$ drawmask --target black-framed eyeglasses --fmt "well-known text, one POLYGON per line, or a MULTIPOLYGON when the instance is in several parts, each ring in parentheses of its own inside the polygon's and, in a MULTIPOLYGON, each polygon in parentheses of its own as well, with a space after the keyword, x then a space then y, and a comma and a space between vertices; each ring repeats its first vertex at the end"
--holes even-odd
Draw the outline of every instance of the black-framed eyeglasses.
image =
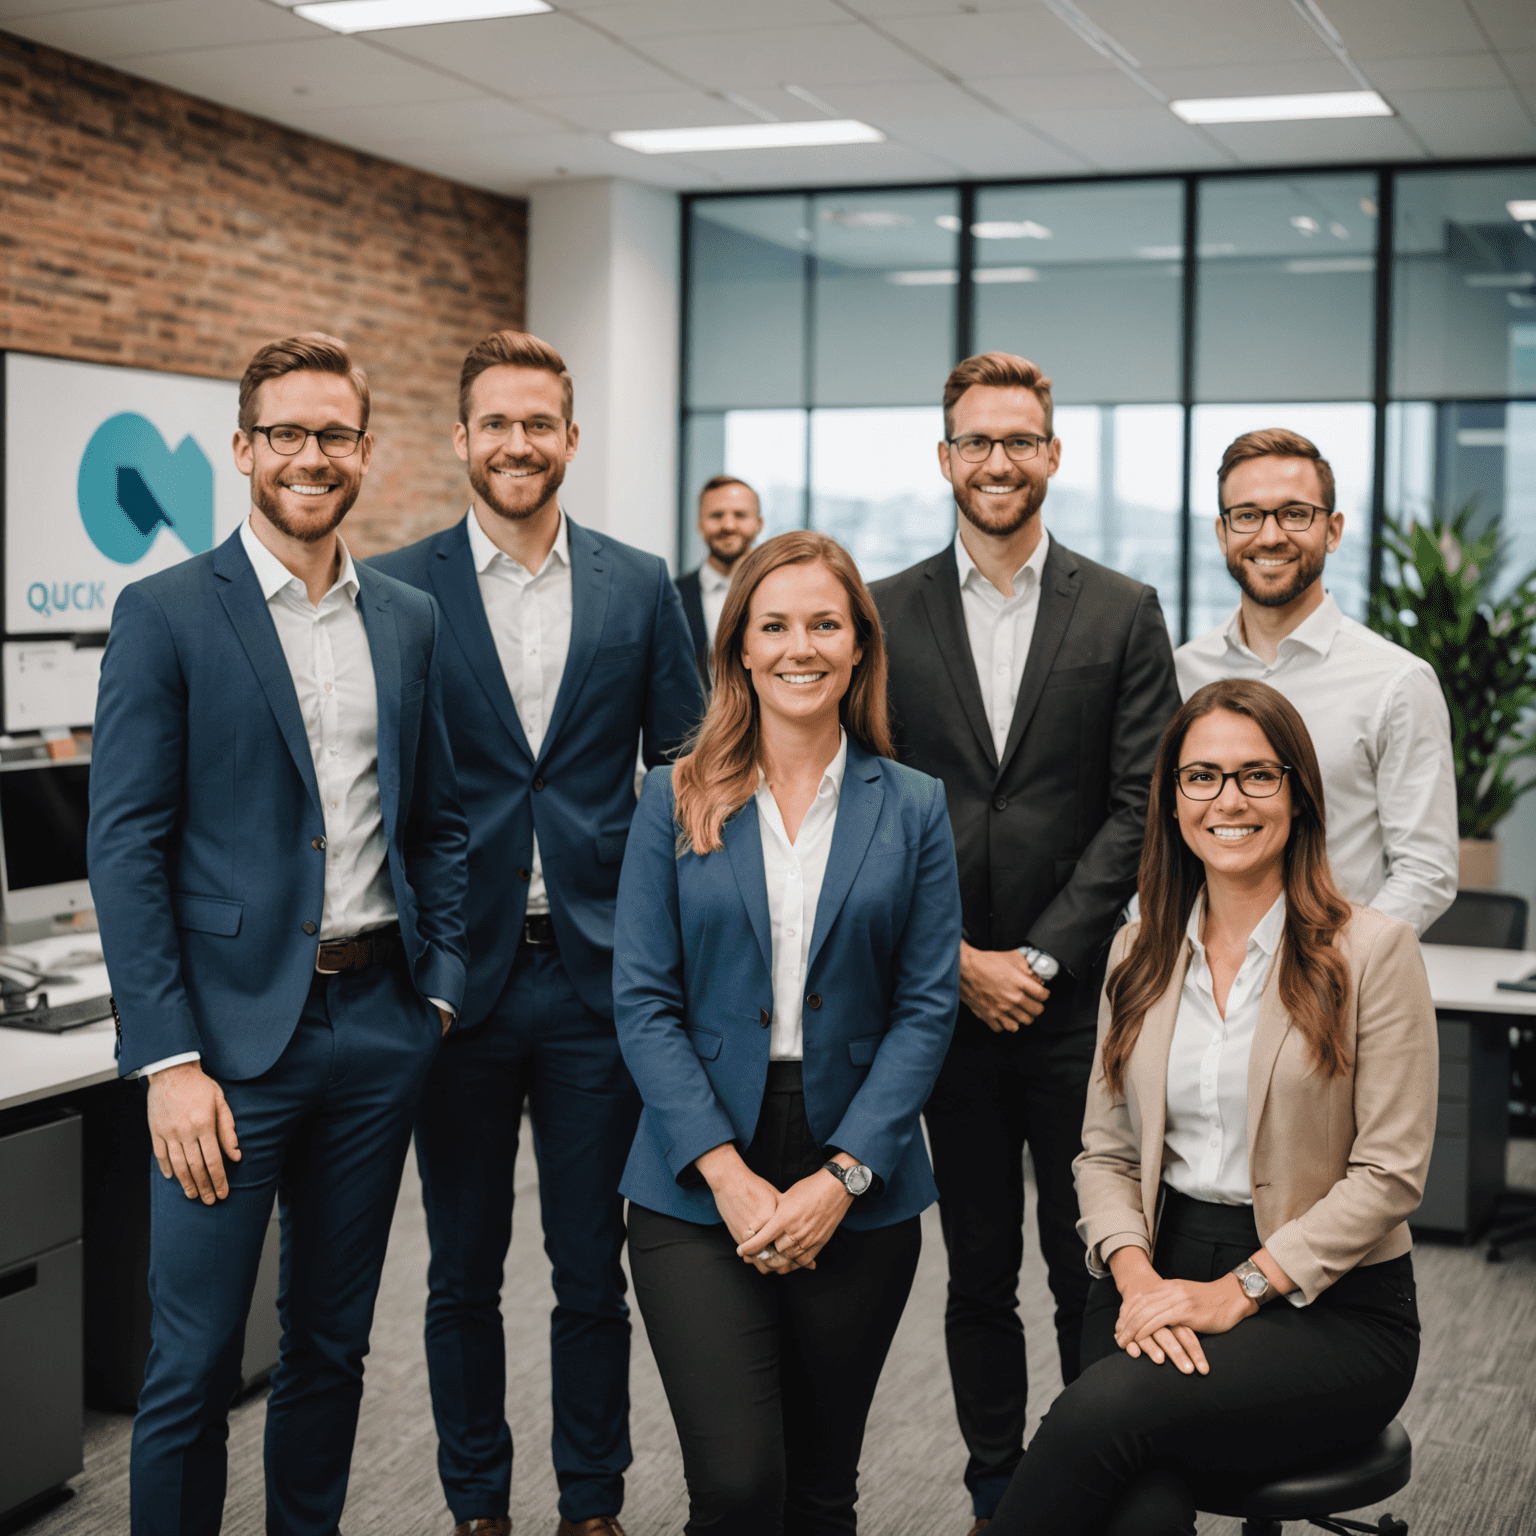
POLYGON ((945 440, 963 460, 973 463, 985 462, 990 456, 994 446, 1001 443, 1007 457, 1015 463, 1027 462, 1035 457, 1048 438, 1038 434, 1022 433, 995 438, 982 434, 966 434, 945 440))
POLYGON ((324 455, 334 459, 348 458, 356 449, 365 433, 365 429, 350 429, 334 427, 318 430, 305 429, 296 424, 280 423, 268 426, 254 426, 251 431, 265 436, 274 452, 284 456, 295 456, 303 451, 309 437, 315 437, 324 455))
POLYGON ((1277 763, 1249 764, 1238 771, 1224 773, 1214 767, 1200 764, 1188 765, 1177 770, 1176 777, 1180 791, 1189 799, 1195 801, 1213 801, 1219 798, 1229 780, 1237 780, 1240 793, 1250 798, 1270 798, 1278 793, 1286 775, 1293 771, 1290 766, 1277 763))
POLYGON ((1231 531, 1246 535, 1258 533, 1266 519, 1272 516, 1282 530, 1289 532, 1301 532, 1309 529, 1318 514, 1329 516, 1329 509, 1304 502, 1293 502, 1274 509, 1264 509, 1248 504, 1241 504, 1228 508, 1222 508, 1220 515, 1231 531))

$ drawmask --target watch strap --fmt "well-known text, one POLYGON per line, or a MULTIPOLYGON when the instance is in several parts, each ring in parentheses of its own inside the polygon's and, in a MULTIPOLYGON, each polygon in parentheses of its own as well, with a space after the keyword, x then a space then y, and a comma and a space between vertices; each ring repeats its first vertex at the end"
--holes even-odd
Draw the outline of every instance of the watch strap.
POLYGON ((1244 1259, 1230 1271, 1237 1278, 1245 1296, 1261 1305, 1277 1294, 1267 1276, 1252 1260, 1244 1259), (1250 1283, 1255 1279, 1262 1284, 1257 1289, 1250 1283))
POLYGON ((855 1198, 867 1191, 873 1180, 873 1175, 865 1165, 855 1164, 853 1168, 845 1168, 834 1159, 830 1159, 822 1165, 824 1170, 829 1172, 840 1181, 850 1195, 855 1198), (856 1170, 862 1170, 865 1176, 862 1187, 857 1189, 853 1188, 850 1179, 856 1170))

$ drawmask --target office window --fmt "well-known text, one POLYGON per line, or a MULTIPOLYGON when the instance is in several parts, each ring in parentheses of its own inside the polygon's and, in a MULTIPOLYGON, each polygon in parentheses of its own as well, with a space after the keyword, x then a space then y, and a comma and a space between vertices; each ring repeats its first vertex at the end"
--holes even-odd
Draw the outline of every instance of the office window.
POLYGON ((698 497, 703 486, 716 474, 727 473, 744 480, 758 495, 764 519, 764 539, 804 525, 806 505, 807 415, 801 410, 740 410, 715 413, 694 413, 689 417, 685 437, 683 486, 685 513, 683 518, 679 571, 695 570, 707 554, 697 530, 698 497))
POLYGON ((1239 599, 1239 588, 1229 573, 1214 527, 1219 508, 1216 475, 1226 446, 1241 433, 1282 425, 1312 440, 1332 466, 1336 485, 1336 508, 1346 516, 1340 550, 1328 557, 1323 583, 1346 615, 1364 622, 1370 563, 1374 420, 1374 407, 1361 402, 1245 405, 1197 405, 1193 414, 1191 470, 1191 576, 1189 637, 1199 636, 1225 620, 1239 599))
POLYGON ((1050 375, 1059 404, 1178 401, 1183 258, 1183 186, 1175 180, 1056 187, 985 189, 976 194, 974 227, 974 351, 1001 350, 1027 356, 1050 375))
POLYGON ((1207 181, 1199 189, 1195 391, 1198 401, 1222 402, 1371 399, 1373 388, 1374 284, 1378 183, 1374 175, 1232 178, 1207 181))

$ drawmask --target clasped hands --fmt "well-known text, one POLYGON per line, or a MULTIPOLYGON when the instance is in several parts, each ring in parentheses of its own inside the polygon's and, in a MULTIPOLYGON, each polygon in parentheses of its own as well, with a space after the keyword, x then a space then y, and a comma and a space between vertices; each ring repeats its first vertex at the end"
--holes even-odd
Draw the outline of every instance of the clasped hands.
POLYGON ((697 1159, 695 1164, 711 1188, 719 1212, 737 1245, 737 1254, 761 1273, 787 1275, 799 1269, 815 1269, 817 1255, 836 1230, 854 1199, 834 1176, 820 1168, 782 1193, 747 1167, 734 1145, 724 1143, 697 1159))
POLYGON ((962 940, 960 948, 960 1000, 994 1032, 1016 1033, 1021 1026, 1031 1024, 1043 1011, 1051 991, 1036 974, 1022 954, 1016 950, 991 951, 977 949, 962 940))
POLYGON ((1223 1333, 1258 1311, 1260 1303, 1247 1296, 1232 1273, 1209 1282, 1162 1279, 1140 1247, 1117 1248, 1108 1261, 1122 1300, 1115 1328, 1115 1343, 1134 1359, 1144 1353, 1157 1365, 1169 1360, 1184 1374, 1209 1374, 1209 1365, 1197 1335, 1223 1333))

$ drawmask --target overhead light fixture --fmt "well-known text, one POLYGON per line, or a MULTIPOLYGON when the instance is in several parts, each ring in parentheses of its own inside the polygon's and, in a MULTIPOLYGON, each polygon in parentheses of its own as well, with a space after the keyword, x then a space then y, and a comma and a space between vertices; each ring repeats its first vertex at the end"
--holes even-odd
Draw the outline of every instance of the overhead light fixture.
POLYGON ((517 16, 549 12, 553 7, 544 0, 318 0, 293 6, 293 14, 344 34, 517 16))
POLYGON ((953 269, 920 269, 916 270, 900 270, 888 272, 885 277, 889 283, 899 286, 952 286, 958 284, 959 274, 953 269))
POLYGON ((1341 256, 1343 257, 1296 258, 1285 261, 1284 270, 1289 274, 1329 274, 1374 272, 1375 268, 1375 258, 1358 256, 1341 256))
POLYGON ((1024 266, 1011 267, 979 268, 973 272, 973 280, 978 284, 1030 283, 1040 281, 1041 275, 1037 268, 1024 266))
POLYGON ((883 142, 886 136, 879 129, 855 119, 798 121, 665 129, 615 131, 608 136, 614 144, 645 154, 695 153, 752 149, 793 148, 883 142))
POLYGON ((1536 286, 1536 276, 1528 271, 1481 273, 1465 273, 1463 279, 1465 285, 1474 288, 1519 289, 1536 286))
POLYGON ((1249 97, 1175 100, 1170 103, 1172 111, 1188 124, 1209 124, 1393 116, 1393 110, 1376 91, 1356 91, 1249 97))
POLYGON ((1049 228, 1030 220, 1016 221, 986 221, 975 223, 971 226, 971 233, 978 239, 1051 239, 1053 234, 1049 228))
POLYGON ((1536 199, 1517 199, 1506 202, 1505 207, 1510 216, 1518 222, 1525 222, 1536 221, 1536 199))
POLYGON ((840 208, 828 208, 821 213, 823 221, 837 224, 847 228, 886 229, 909 225, 912 221, 910 216, 892 211, 876 209, 865 209, 851 210, 840 208))

